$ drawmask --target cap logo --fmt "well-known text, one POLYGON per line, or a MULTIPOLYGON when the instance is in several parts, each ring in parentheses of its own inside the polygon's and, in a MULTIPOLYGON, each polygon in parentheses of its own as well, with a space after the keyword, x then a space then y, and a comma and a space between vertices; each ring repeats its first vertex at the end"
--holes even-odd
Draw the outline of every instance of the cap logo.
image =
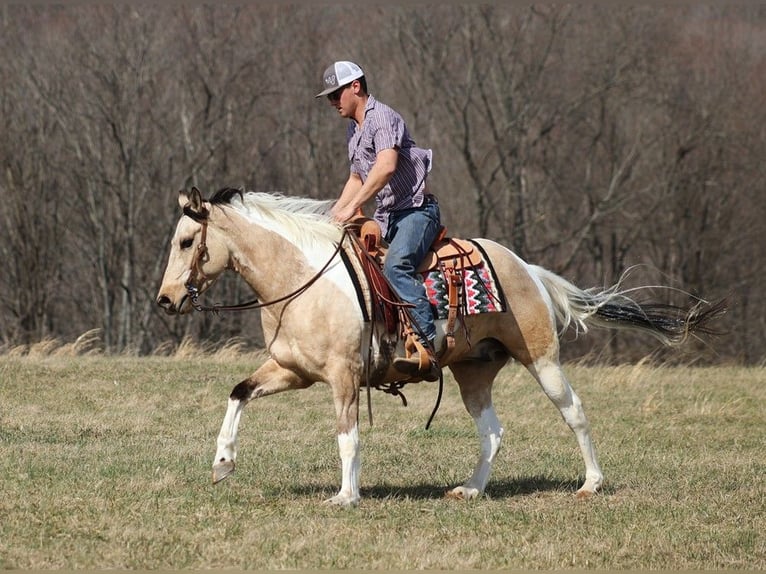
POLYGON ((333 86, 337 85, 337 79, 335 74, 330 74, 325 77, 324 80, 326 86, 333 86))

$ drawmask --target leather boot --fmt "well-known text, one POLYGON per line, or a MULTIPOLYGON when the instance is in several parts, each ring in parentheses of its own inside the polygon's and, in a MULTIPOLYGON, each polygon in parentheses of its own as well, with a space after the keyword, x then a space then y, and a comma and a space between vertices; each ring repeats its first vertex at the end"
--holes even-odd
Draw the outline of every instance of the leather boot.
POLYGON ((393 361, 393 365, 396 370, 409 376, 415 378, 421 378, 426 381, 431 382, 439 380, 439 370, 435 364, 428 357, 425 368, 421 369, 420 353, 416 352, 409 357, 396 357, 393 361))

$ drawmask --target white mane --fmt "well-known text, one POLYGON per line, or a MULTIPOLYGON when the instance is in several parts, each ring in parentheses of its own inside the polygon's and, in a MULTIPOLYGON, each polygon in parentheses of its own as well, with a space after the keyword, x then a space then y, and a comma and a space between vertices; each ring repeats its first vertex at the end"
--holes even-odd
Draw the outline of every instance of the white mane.
POLYGON ((320 200, 286 196, 280 193, 246 192, 241 200, 238 195, 231 199, 230 205, 248 219, 281 235, 299 248, 308 249, 320 242, 332 243, 341 240, 341 228, 332 218, 329 212, 335 200, 320 200))

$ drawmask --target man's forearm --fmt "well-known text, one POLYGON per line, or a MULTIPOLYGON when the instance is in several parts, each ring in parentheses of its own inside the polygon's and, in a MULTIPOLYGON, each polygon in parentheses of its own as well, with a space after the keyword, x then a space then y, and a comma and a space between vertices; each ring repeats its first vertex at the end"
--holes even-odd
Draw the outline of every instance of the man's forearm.
POLYGON ((352 200, 355 208, 359 208, 372 198, 388 184, 396 169, 398 158, 398 152, 394 149, 387 149, 378 153, 375 163, 372 167, 367 178, 352 200))
POLYGON ((348 206, 357 195, 363 184, 360 178, 352 174, 347 181, 338 200, 335 202, 334 210, 339 210, 348 206))

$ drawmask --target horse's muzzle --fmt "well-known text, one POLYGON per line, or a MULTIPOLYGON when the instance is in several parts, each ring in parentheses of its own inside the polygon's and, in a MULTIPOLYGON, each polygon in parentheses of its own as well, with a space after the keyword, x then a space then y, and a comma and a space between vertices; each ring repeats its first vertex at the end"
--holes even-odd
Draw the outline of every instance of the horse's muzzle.
POLYGON ((160 295, 157 299, 157 303, 160 307, 164 309, 167 314, 173 315, 178 313, 178 310, 173 303, 169 297, 165 295, 160 295))

